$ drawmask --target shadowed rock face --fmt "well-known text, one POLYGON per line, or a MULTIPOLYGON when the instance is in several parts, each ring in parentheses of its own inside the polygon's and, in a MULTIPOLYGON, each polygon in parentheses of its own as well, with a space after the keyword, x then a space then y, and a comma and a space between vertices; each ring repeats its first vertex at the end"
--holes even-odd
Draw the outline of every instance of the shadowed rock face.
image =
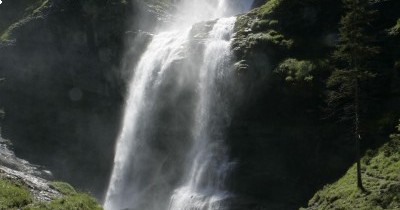
POLYGON ((44 179, 45 178, 49 179, 52 175, 50 171, 44 170, 39 166, 30 164, 28 161, 16 157, 14 153, 10 148, 12 146, 10 142, 0 137, 0 178, 10 180, 16 183, 22 183, 29 188, 33 196, 36 201, 48 201, 53 200, 61 196, 62 194, 56 190, 50 187, 50 182, 44 179))
MULTIPOLYGON (((76 1, 56 0, 46 16, 34 19, 13 31, 12 42, 0 42, 0 77, 6 77, 6 81, 0 85, 0 106, 6 109, 6 117, 3 122, 3 134, 14 142, 16 153, 31 162, 47 166, 54 172, 55 177, 68 180, 84 189, 94 192, 100 199, 103 195, 111 168, 115 142, 118 131, 126 83, 132 74, 120 70, 120 62, 124 49, 123 42, 142 42, 139 49, 127 52, 134 64, 144 49, 154 27, 160 21, 169 21, 168 9, 174 10, 173 3, 161 8, 159 2, 172 3, 177 1, 149 1, 145 4, 139 0, 124 5, 119 1, 97 1, 84 5, 76 1), (149 22, 137 24, 133 21, 125 24, 129 13, 136 19, 141 17, 149 22), (135 39, 138 34, 143 35, 143 40, 135 39), (137 29, 145 31, 137 34, 137 29)), ((273 72, 279 62, 289 56, 304 59, 325 59, 332 46, 341 12, 341 7, 336 0, 328 0, 304 5, 303 1, 287 0, 277 12, 264 16, 253 13, 248 13, 250 31, 245 27, 244 37, 237 40, 243 48, 237 49, 239 76, 247 86, 243 90, 246 99, 238 104, 228 134, 228 142, 231 149, 231 157, 239 161, 229 185, 242 198, 235 200, 237 209, 258 209, 263 206, 267 209, 294 209, 307 201, 317 188, 328 180, 332 181, 343 172, 353 159, 351 142, 345 134, 346 126, 323 120, 321 83, 314 83, 306 87, 293 87, 281 81, 273 72), (295 40, 292 49, 283 48, 274 42, 282 37, 295 40), (264 18, 264 22, 255 23, 264 18), (301 2, 301 10, 297 5, 301 2)), ((381 4, 380 30, 385 34, 384 29, 393 25, 398 17, 396 0, 391 0, 381 4)), ((0 6, 0 20, 4 20, 4 9, 24 8, 20 1, 8 1, 0 6)), ((10 163, 3 160, 5 164, 14 165, 14 169, 30 171, 30 167, 18 165, 22 160, 15 159, 10 163)), ((397 98, 380 110, 397 110, 399 102, 397 98)), ((367 139, 365 146, 373 145, 380 131, 372 130, 372 139, 367 139)), ((387 41, 385 50, 399 45, 387 41)), ((262 5, 266 0, 256 0, 255 5, 262 5)), ((18 17, 9 17, 9 22, 18 21, 18 17)), ((6 157, 11 152, 2 152, 6 157)))
POLYGON ((53 171, 56 178, 67 180, 87 190, 98 192, 100 197, 104 187, 103 183, 107 182, 112 160, 114 140, 118 129, 119 115, 124 86, 124 80, 117 70, 123 48, 125 11, 130 10, 128 5, 112 2, 98 1, 95 9, 90 9, 85 5, 75 1, 50 1, 49 7, 39 16, 15 28, 9 38, 12 42, 6 42, 0 49, 0 76, 8 79, 0 86, 1 104, 7 114, 2 122, 3 136, 13 141, 15 152, 21 157, 37 164, 44 165, 53 171), (93 179, 86 179, 95 176, 93 179))
POLYGON ((43 169, 39 166, 31 164, 27 161, 19 158, 15 156, 14 152, 11 149, 12 145, 10 141, 4 139, 0 137, 0 166, 6 167, 10 169, 11 170, 15 170, 20 172, 26 174, 34 176, 51 178, 52 175, 51 172, 43 169))
POLYGON ((171 4, 154 6, 153 2, 133 1, 62 1, 58 0, 40 1, 43 5, 26 1, 4 1, 0 8, 1 33, 10 27, 8 35, 1 38, 0 45, 0 78, 8 78, 0 85, 1 105, 7 113, 2 122, 3 135, 13 141, 15 151, 19 156, 38 164, 44 165, 51 169, 56 177, 67 180, 102 197, 110 173, 115 142, 119 126, 120 115, 127 82, 131 76, 131 72, 122 71, 120 64, 124 48, 124 42, 141 42, 140 47, 127 53, 132 59, 132 64, 139 57, 149 38, 147 31, 151 31, 161 21, 166 21, 166 9, 172 9, 171 4), (140 18, 147 21, 139 24, 135 21, 140 18), (163 9, 163 14, 157 9, 163 9), (144 37, 136 39, 138 35, 144 37))

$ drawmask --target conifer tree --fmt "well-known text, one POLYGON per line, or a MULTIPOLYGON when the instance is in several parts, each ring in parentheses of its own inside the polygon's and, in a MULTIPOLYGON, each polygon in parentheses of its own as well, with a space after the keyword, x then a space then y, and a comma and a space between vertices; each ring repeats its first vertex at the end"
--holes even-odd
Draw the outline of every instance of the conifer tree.
POLYGON ((361 86, 368 80, 373 79, 375 75, 370 70, 369 61, 375 57, 379 50, 372 44, 374 40, 372 36, 368 35, 368 29, 375 12, 369 9, 370 7, 368 0, 342 0, 346 13, 341 19, 340 23, 338 44, 332 56, 335 66, 335 68, 327 82, 327 86, 329 90, 327 98, 328 105, 332 113, 344 120, 352 120, 354 127, 353 133, 355 142, 355 152, 357 167, 357 185, 360 190, 365 190, 362 183, 360 146, 361 142, 360 124, 361 86))

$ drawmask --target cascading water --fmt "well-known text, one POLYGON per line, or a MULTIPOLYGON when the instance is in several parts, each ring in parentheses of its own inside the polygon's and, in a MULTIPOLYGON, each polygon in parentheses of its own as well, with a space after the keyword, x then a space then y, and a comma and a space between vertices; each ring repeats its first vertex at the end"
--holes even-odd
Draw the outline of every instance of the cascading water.
POLYGON ((233 165, 228 159, 226 146, 224 144, 224 130, 229 124, 229 93, 232 89, 230 44, 236 18, 222 18, 216 21, 197 23, 204 20, 225 17, 249 9, 253 0, 185 0, 179 3, 176 17, 177 21, 153 37, 135 68, 131 83, 121 132, 117 144, 113 171, 104 206, 106 210, 120 210, 124 209, 141 210, 216 210, 224 209, 223 202, 230 194, 224 190, 225 179, 233 165))
POLYGON ((190 160, 191 165, 186 182, 183 186, 175 191, 172 197, 169 209, 173 210, 177 209, 188 210, 196 209, 200 210, 207 209, 220 209, 220 202, 229 194, 223 190, 226 175, 232 164, 228 161, 226 148, 223 143, 224 137, 224 128, 229 122, 228 105, 222 87, 230 85, 225 83, 229 80, 231 72, 229 68, 230 54, 230 41, 232 37, 232 33, 236 18, 224 18, 217 21, 212 29, 206 42, 206 47, 204 52, 203 65, 200 69, 199 74, 200 74, 198 86, 199 100, 197 104, 195 116, 195 123, 193 130, 194 145, 190 160))

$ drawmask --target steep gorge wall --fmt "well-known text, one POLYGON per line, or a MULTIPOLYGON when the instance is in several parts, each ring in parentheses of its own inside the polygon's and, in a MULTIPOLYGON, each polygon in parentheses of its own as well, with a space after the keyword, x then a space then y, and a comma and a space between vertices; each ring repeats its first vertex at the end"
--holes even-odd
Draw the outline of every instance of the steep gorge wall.
MULTIPOLYGON (((13 141, 17 155, 37 164, 41 164, 52 170, 57 178, 67 180, 95 193, 100 197, 104 189, 112 162, 114 139, 118 132, 120 111, 123 103, 124 81, 119 68, 125 35, 125 26, 128 14, 135 10, 131 5, 115 1, 43 1, 44 4, 14 20, 8 25, 12 30, 4 30, 0 52, 0 76, 6 78, 0 89, 1 105, 7 113, 2 122, 2 134, 13 141)), ((2 3, 0 15, 5 15, 2 11, 16 7, 18 3, 14 1, 6 1, 2 3)))
MULTIPOLYGON (((266 209, 294 209, 306 204, 307 200, 317 189, 341 176, 354 161, 352 134, 352 125, 329 118, 325 108, 325 82, 333 68, 328 61, 337 41, 339 20, 344 11, 340 3, 331 0, 317 1, 270 0, 258 8, 240 17, 236 25, 236 40, 232 47, 237 57, 236 70, 243 83, 244 96, 233 120, 230 133, 231 156, 238 161, 238 166, 231 178, 232 188, 244 198, 248 198, 266 209)), ((388 140, 387 136, 393 130, 400 112, 398 107, 399 101, 395 87, 398 81, 394 67, 395 59, 398 52, 391 47, 397 42, 385 32, 395 24, 398 16, 391 8, 400 8, 399 1, 378 1, 372 5, 378 12, 376 19, 371 26, 378 36, 378 43, 382 48, 382 52, 377 59, 377 65, 382 73, 374 86, 376 91, 374 103, 365 105, 368 109, 368 117, 364 119, 363 134, 363 149, 374 148, 388 140)))
POLYGON ((124 65, 129 65, 137 59, 145 46, 148 34, 161 22, 167 21, 176 1, 148 1, 103 0, 99 1, 49 0, 26 0, 22 1, 4 1, 0 8, 0 78, 6 78, 0 87, 0 105, 7 113, 1 123, 3 136, 13 141, 17 155, 34 163, 43 165, 53 171, 55 177, 68 181, 94 193, 101 199, 108 181, 114 155, 115 140, 119 130, 120 119, 126 92, 126 86, 132 72, 124 65), (143 49, 124 49, 126 44, 134 41, 142 42, 143 49), (130 64, 120 63, 125 53, 133 60, 130 64), (139 35, 144 37, 141 39, 134 39, 139 35))
MULTIPOLYGON (((169 10, 173 10, 175 1, 64 1, 41 1, 35 9, 18 17, 9 17, 9 23, 0 25, 2 30, 8 25, 30 15, 34 11, 38 12, 26 22, 19 24, 6 36, 2 36, 0 47, 0 76, 8 79, 0 87, 1 104, 7 113, 2 123, 4 136, 13 140, 17 154, 37 164, 45 165, 54 172, 55 176, 64 179, 93 192, 100 198, 104 191, 111 168, 116 136, 118 132, 125 91, 126 81, 130 74, 126 72, 120 62, 125 50, 124 43, 134 41, 139 30, 150 32, 159 21, 168 21, 169 10), (135 22, 140 17, 149 21, 143 24, 135 22)), ((292 209, 303 205, 320 186, 340 176, 353 161, 352 144, 348 134, 349 126, 324 119, 324 79, 329 75, 329 63, 325 62, 334 47, 339 19, 343 12, 341 5, 335 0, 314 1, 280 0, 256 0, 254 6, 262 6, 240 17, 236 26, 237 38, 232 47, 237 58, 236 70, 243 89, 243 98, 238 104, 229 132, 228 142, 231 148, 231 157, 239 162, 231 178, 231 189, 242 197, 244 209, 267 207, 279 209, 292 209), (304 74, 294 74, 303 66, 315 66, 304 74), (295 59, 284 63, 289 58, 295 59)), ((366 140, 365 148, 379 146, 393 127, 399 112, 395 105, 400 103, 395 96, 389 101, 377 103, 375 115, 371 118, 368 132, 372 137, 366 140)), ((391 8, 400 8, 395 0, 376 4, 382 14, 376 24, 381 34, 399 18, 391 8)), ((392 48, 396 42, 384 41, 385 52, 389 52, 389 61, 382 62, 386 71, 392 72, 392 63, 399 53, 392 48)), ((1 9, 25 8, 13 1, 8 6, 3 2, 1 9)), ((135 58, 141 53, 134 50, 126 55, 135 58)), ((385 77, 390 82, 384 83, 391 85, 396 83, 390 75, 385 77)), ((385 34, 380 39, 390 40, 385 34)), ((0 10, 0 16, 7 14, 0 10)))

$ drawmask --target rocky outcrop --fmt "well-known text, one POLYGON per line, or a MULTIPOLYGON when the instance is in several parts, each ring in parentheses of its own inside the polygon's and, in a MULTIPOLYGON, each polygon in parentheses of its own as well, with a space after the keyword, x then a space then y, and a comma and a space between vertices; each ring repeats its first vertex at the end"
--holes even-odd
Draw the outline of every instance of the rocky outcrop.
POLYGON ((15 209, 15 208, 28 210, 31 209, 75 209, 85 210, 102 209, 93 198, 86 194, 77 192, 69 185, 65 183, 49 181, 52 177, 51 171, 45 170, 39 166, 32 164, 25 160, 16 157, 12 150, 10 148, 12 143, 0 137, 0 209, 15 209))
POLYGON ((3 167, 2 170, 6 170, 6 167, 13 171, 18 171, 22 173, 34 176, 51 178, 52 175, 50 171, 46 170, 45 170, 39 166, 31 164, 27 161, 16 157, 14 153, 10 148, 12 145, 10 141, 4 139, 0 137, 0 165, 3 167))
POLYGON ((44 179, 28 173, 10 169, 6 167, 0 166, 0 179, 5 179, 15 183, 21 183, 22 185, 27 187, 35 200, 40 202, 44 202, 53 200, 62 196, 62 193, 58 191, 51 187, 51 182, 44 179))
POLYGON ((0 137, 0 179, 6 179, 16 183, 21 183, 29 189, 33 196, 35 200, 40 201, 48 201, 53 200, 61 196, 62 194, 56 190, 50 187, 50 181, 45 180, 43 177, 50 179, 52 175, 50 171, 44 169, 39 166, 31 164, 27 161, 19 158, 15 156, 14 152, 10 149, 11 145, 10 141, 4 139, 0 137))

